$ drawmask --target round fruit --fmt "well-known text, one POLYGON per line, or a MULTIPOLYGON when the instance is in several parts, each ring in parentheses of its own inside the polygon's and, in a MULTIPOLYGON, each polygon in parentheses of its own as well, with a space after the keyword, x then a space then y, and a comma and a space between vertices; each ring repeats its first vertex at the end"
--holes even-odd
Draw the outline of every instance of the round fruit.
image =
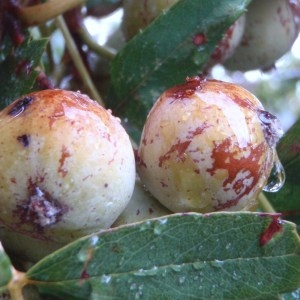
POLYGON ((150 0, 152 1, 144 0, 124 0, 123 3, 124 13, 122 23, 122 29, 127 40, 131 39, 134 36, 142 29, 152 22, 163 10, 168 8, 179 0, 150 0))
POLYGON ((121 225, 130 224, 136 222, 142 221, 148 219, 165 216, 173 213, 167 209, 149 193, 139 179, 137 178, 134 191, 131 199, 129 203, 126 208, 114 223, 111 227, 116 227, 121 225))
POLYGON ((232 84, 214 80, 207 80, 197 77, 187 79, 185 84, 176 86, 164 92, 154 105, 147 118, 143 131, 138 153, 138 171, 141 179, 152 194, 164 205, 173 212, 181 212, 190 211, 207 212, 223 210, 231 211, 245 209, 250 209, 256 204, 255 199, 266 183, 275 158, 275 145, 281 135, 281 131, 276 118, 265 110, 257 98, 242 87, 232 84))
MULTIPOLYGON (((0 112, 0 124, 1 128, 0 145, 0 226, 10 232, 14 232, 36 239, 35 248, 44 242, 65 243, 81 236, 110 226, 122 212, 130 200, 133 191, 135 180, 135 163, 133 150, 128 136, 119 120, 97 103, 81 93, 61 90, 47 90, 29 94, 20 98, 0 112)), ((11 240, 8 236, 3 242, 4 246, 9 247, 5 242, 11 240)), ((28 244, 24 243, 23 247, 32 247, 32 243, 28 244)))
POLYGON ((241 42, 229 60, 225 64, 229 69, 236 70, 268 69, 272 67, 276 61, 288 51, 289 51, 295 40, 298 34, 298 25, 295 16, 295 11, 288 0, 254 0, 250 4, 246 13, 246 24, 244 34, 241 42))

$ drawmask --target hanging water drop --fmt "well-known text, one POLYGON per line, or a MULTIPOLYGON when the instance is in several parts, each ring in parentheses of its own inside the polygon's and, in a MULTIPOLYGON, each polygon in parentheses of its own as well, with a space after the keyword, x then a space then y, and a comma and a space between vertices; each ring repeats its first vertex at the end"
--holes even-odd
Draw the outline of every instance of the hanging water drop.
POLYGON ((280 161, 276 155, 271 172, 266 185, 263 189, 266 192, 276 192, 280 190, 283 186, 285 181, 285 172, 283 167, 280 161))
POLYGON ((165 219, 161 219, 157 220, 154 226, 154 234, 156 235, 160 235, 166 226, 168 221, 168 219, 164 218, 165 219))

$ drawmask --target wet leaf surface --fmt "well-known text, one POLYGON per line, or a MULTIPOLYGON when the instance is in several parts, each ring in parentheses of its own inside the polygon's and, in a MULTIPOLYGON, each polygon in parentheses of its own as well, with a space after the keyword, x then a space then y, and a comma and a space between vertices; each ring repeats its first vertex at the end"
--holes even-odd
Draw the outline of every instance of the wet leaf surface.
POLYGON ((28 271, 27 275, 30 280, 34 280, 40 291, 61 297, 63 299, 222 299, 275 299, 278 294, 295 290, 300 285, 300 271, 299 238, 296 233, 294 224, 279 219, 277 215, 250 213, 215 213, 203 215, 191 213, 173 215, 163 218, 155 219, 101 232, 96 235, 85 237, 52 254, 38 263, 28 271))
POLYGON ((187 76, 193 76, 199 74, 203 69, 224 33, 228 28, 245 10, 249 0, 201 0, 192 0, 188 1, 179 1, 166 12, 162 14, 140 34, 131 39, 112 62, 111 72, 114 95, 110 95, 108 106, 113 108, 116 113, 129 120, 132 124, 141 129, 144 123, 147 113, 162 92, 173 85, 183 82, 187 76))

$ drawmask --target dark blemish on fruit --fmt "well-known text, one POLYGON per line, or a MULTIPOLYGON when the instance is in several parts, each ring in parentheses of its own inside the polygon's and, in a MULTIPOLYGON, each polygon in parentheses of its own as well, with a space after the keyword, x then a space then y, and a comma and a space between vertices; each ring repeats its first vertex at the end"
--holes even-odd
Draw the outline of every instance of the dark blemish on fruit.
POLYGON ((24 147, 28 147, 30 143, 30 136, 25 134, 24 135, 18 136, 17 139, 24 147))
POLYGON ((16 182, 17 182, 15 177, 11 178, 10 179, 11 183, 16 184, 16 182))
POLYGON ((61 152, 61 156, 59 160, 59 162, 58 173, 60 173, 64 178, 67 175, 68 171, 66 170, 64 165, 67 158, 71 157, 71 155, 66 146, 63 145, 62 148, 61 152))
POLYGON ((260 246, 264 246, 265 245, 273 238, 275 234, 280 233, 282 230, 282 221, 280 218, 281 214, 261 214, 261 216, 268 216, 272 218, 271 222, 269 225, 261 235, 259 240, 260 246))
POLYGON ((51 196, 48 192, 44 191, 39 187, 29 182, 29 199, 18 205, 14 213, 19 217, 20 221, 24 224, 30 224, 35 227, 39 231, 43 231, 44 228, 53 225, 57 223, 61 220, 63 215, 68 211, 67 207, 63 205, 58 201, 51 196))
POLYGON ((12 108, 8 113, 8 115, 13 116, 11 117, 16 117, 23 113, 32 102, 34 98, 31 96, 25 96, 25 97, 19 100, 14 104, 12 108))
POLYGON ((104 186, 106 189, 108 187, 108 183, 105 183, 104 186))
POLYGON ((148 209, 149 213, 150 214, 154 213, 154 211, 151 207, 148 209))
POLYGON ((207 42, 207 39, 204 33, 200 33, 196 34, 193 38, 193 44, 196 46, 201 46, 207 42))
POLYGON ((186 160, 185 159, 184 155, 191 142, 192 141, 186 141, 184 142, 179 142, 176 144, 172 145, 172 146, 169 151, 168 151, 163 155, 159 157, 159 167, 162 167, 165 162, 166 161, 170 159, 172 154, 175 154, 177 159, 182 161, 186 160))
POLYGON ((271 148, 274 148, 282 135, 283 135, 283 131, 276 116, 275 116, 268 112, 263 110, 258 110, 257 112, 263 131, 265 139, 268 144, 271 148))
POLYGON ((137 208, 136 215, 137 217, 140 213, 140 210, 138 209, 137 208))
POLYGON ((164 187, 168 187, 168 186, 164 181, 160 181, 161 186, 164 188, 164 187))

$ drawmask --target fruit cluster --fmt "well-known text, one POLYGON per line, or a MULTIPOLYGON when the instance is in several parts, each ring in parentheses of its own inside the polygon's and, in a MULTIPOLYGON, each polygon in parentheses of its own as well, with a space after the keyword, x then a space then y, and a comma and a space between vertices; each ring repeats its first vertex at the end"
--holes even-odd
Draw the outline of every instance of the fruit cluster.
POLYGON ((0 112, 1 131, 0 144, 1 239, 6 247, 19 250, 19 254, 33 260, 41 258, 48 252, 79 237, 101 229, 176 212, 194 211, 199 212, 251 209, 256 205, 255 199, 266 183, 276 156, 275 145, 281 134, 275 117, 265 111, 258 99, 241 87, 233 84, 197 77, 187 79, 186 83, 174 87, 164 92, 151 110, 145 124, 140 145, 135 157, 129 137, 117 118, 98 104, 81 93, 55 89, 36 92, 23 96, 0 112), (39 241, 39 247, 32 249, 32 240, 39 241), (141 183, 136 177, 136 164, 141 183), (144 191, 144 184, 149 191, 144 191), (23 245, 17 248, 20 241, 23 245))
MULTIPOLYGON (((226 32, 213 53, 207 66, 208 68, 218 63, 225 63, 226 67, 232 70, 270 69, 276 61, 281 57, 290 49, 298 35, 299 29, 299 4, 292 0, 253 0, 248 7, 247 12, 240 17, 226 32)), ((123 32, 126 39, 130 39, 146 27, 165 10, 176 4, 177 0, 157 0, 153 1, 141 0, 124 0, 124 15, 122 25, 123 32)))

